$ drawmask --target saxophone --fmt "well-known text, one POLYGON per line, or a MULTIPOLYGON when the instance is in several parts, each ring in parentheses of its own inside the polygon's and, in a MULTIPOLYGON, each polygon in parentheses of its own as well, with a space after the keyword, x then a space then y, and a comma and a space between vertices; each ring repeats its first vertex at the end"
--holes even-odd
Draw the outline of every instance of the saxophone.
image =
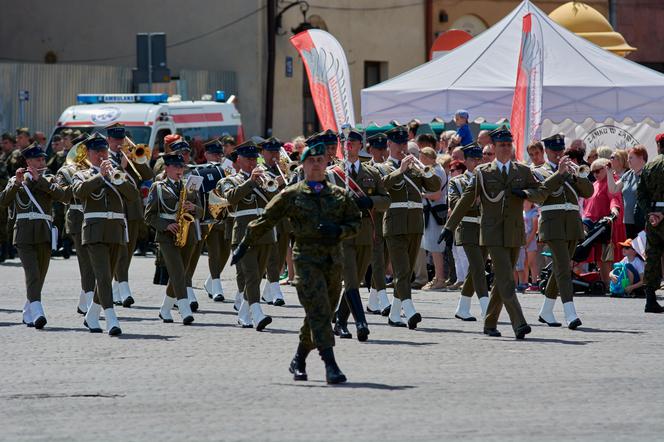
POLYGON ((194 222, 194 217, 185 210, 184 206, 187 196, 187 192, 186 183, 182 179, 182 188, 180 192, 177 212, 175 221, 178 225, 179 229, 175 239, 175 245, 178 247, 184 247, 187 241, 189 229, 192 222, 194 222))

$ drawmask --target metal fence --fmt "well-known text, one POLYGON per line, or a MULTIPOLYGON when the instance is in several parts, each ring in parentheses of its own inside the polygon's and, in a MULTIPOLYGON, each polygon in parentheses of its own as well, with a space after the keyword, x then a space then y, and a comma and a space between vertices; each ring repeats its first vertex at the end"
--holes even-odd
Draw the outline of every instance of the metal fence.
MULTIPOLYGON (((80 93, 132 93, 132 68, 110 66, 16 63, 0 63, 0 132, 13 131, 20 126, 27 126, 33 131, 42 131, 49 135, 57 119, 66 107, 76 104, 76 95, 80 93), (28 91, 28 100, 22 103, 23 110, 21 113, 20 91, 28 91)), ((216 90, 226 90, 226 95, 237 94, 236 76, 234 72, 225 72, 180 70, 180 79, 177 83, 177 92, 185 99, 198 99, 205 94, 212 94, 216 90)))

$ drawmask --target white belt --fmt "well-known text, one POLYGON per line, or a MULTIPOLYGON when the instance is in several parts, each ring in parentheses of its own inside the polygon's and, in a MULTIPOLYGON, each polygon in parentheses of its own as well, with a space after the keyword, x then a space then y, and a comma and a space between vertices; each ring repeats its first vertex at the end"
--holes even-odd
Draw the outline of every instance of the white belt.
POLYGON ((479 217, 469 217, 465 216, 467 217, 463 217, 461 221, 464 222, 472 223, 476 224, 480 224, 480 220, 479 217))
POLYGON ((71 204, 69 207, 70 210, 74 210, 82 212, 84 211, 83 205, 81 204, 71 204))
POLYGON ((395 202, 390 204, 389 208, 392 209, 399 209, 403 208, 410 209, 422 209, 424 205, 420 202, 406 201, 408 202, 395 202))
POLYGON ((574 204, 568 203, 564 203, 566 204, 561 204, 545 205, 541 207, 541 212, 559 210, 572 211, 579 211, 579 206, 574 204))
POLYGON ((176 220, 176 214, 172 214, 160 213, 159 216, 160 218, 170 220, 176 220))
POLYGON ((125 220, 125 213, 107 212, 89 212, 84 214, 84 220, 90 219, 94 219, 125 220))
POLYGON ((657 202, 653 205, 655 205, 655 207, 664 207, 664 202, 657 202))
POLYGON ((248 216, 253 216, 251 215, 259 216, 264 213, 264 209, 260 208, 256 208, 258 209, 249 209, 237 211, 231 214, 233 216, 237 218, 239 217, 248 216))
POLYGON ((23 219, 34 220, 46 220, 50 222, 52 222, 52 216, 36 212, 29 212, 25 213, 19 213, 16 215, 16 219, 19 220, 23 219))

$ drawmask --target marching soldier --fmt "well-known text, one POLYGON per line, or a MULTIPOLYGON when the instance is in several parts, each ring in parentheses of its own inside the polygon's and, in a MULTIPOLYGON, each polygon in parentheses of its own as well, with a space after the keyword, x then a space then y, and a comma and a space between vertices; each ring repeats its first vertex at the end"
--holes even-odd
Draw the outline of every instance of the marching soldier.
MULTIPOLYGON (((285 262, 290 236, 290 227, 287 219, 283 219, 276 225, 277 242, 270 252, 267 267, 267 282, 264 289, 262 297, 269 304, 277 306, 281 306, 285 305, 284 297, 280 287, 279 280, 280 275, 285 262)), ((261 144, 263 158, 267 169, 265 173, 278 183, 280 192, 286 186, 285 177, 281 171, 280 164, 281 153, 283 144, 279 139, 272 137, 261 144)))
POLYGON ((326 130, 316 135, 315 141, 320 142, 324 144, 326 148, 326 154, 328 163, 328 167, 341 162, 337 156, 338 140, 338 133, 331 129, 326 130))
MULTIPOLYGON (((276 182, 272 190, 267 183, 268 179, 265 175, 264 170, 257 166, 257 162, 259 147, 252 141, 248 141, 236 147, 237 163, 240 169, 236 175, 223 179, 217 187, 230 204, 234 217, 232 236, 232 245, 239 244, 245 233, 249 223, 259 217, 264 211, 266 205, 278 190, 276 182)), ((276 242, 276 234, 274 230, 270 230, 254 242, 252 249, 243 260, 239 266, 244 283, 240 290, 244 297, 238 312, 238 325, 247 328, 253 326, 257 331, 261 331, 272 322, 272 318, 264 314, 260 305, 260 283, 265 270, 270 251, 276 242)))
POLYGON ((178 151, 162 155, 164 166, 164 179, 155 182, 151 187, 145 211, 145 222, 156 230, 156 240, 159 244, 160 251, 168 271, 169 279, 164 298, 160 310, 159 316, 164 323, 173 323, 171 311, 176 303, 184 325, 190 325, 194 319, 187 293, 186 278, 186 269, 200 239, 193 223, 189 224, 187 229, 185 222, 179 222, 178 215, 180 211, 191 214, 195 219, 200 219, 204 213, 197 190, 188 189, 184 180, 185 162, 184 158, 178 151), (180 235, 184 237, 181 247, 177 244, 176 240, 180 235))
POLYGON ((127 181, 131 184, 136 197, 127 202, 125 209, 128 232, 128 241, 125 247, 121 248, 114 276, 117 287, 117 292, 114 288, 114 304, 127 307, 135 303, 128 283, 129 269, 143 220, 143 200, 140 191, 141 182, 153 178, 152 171, 147 162, 141 163, 130 160, 126 152, 122 152, 127 141, 127 135, 125 127, 120 124, 116 124, 107 128, 107 138, 109 146, 109 158, 115 168, 126 173, 127 181))
POLYGON ((416 157, 407 154, 408 130, 403 126, 397 126, 387 132, 387 144, 390 156, 384 164, 388 174, 382 179, 392 201, 384 215, 383 230, 392 264, 394 275, 394 295, 388 318, 388 325, 415 329, 422 318, 416 310, 411 297, 411 279, 424 229, 424 223, 422 199, 422 190, 433 192, 440 190, 441 184, 440 178, 433 173, 425 174, 421 167, 417 165, 416 157), (406 324, 401 319, 402 307, 405 314, 406 324))
MULTIPOLYGON (((82 245, 83 206, 80 200, 73 196, 74 175, 80 170, 88 168, 82 160, 81 163, 72 162, 70 165, 66 163, 57 171, 56 178, 56 182, 61 188, 67 192, 66 208, 65 213, 65 230, 68 236, 72 238, 76 249, 77 261, 81 278, 81 291, 77 308, 78 313, 84 315, 87 313, 88 307, 93 301, 95 286, 95 280, 91 262, 87 251, 82 245)), ((84 142, 87 136, 81 135, 76 144, 71 148, 76 149, 79 145, 84 146, 84 142)))
MULTIPOLYGON (((221 280, 221 274, 230 254, 230 240, 225 240, 225 222, 223 218, 217 219, 211 214, 208 204, 209 196, 205 184, 201 190, 202 204, 205 210, 202 222, 202 234, 206 241, 208 253, 208 263, 210 274, 204 283, 204 287, 210 298, 217 302, 223 302, 225 298, 221 280)), ((210 185, 213 190, 219 180, 224 178, 226 174, 222 168, 223 150, 221 143, 217 138, 208 142, 204 146, 207 163, 192 173, 202 175, 206 183, 210 185), (207 171, 207 176, 199 171, 207 171)), ((197 251, 200 257, 202 247, 197 251)))
POLYGON ((553 260, 553 277, 549 278, 545 292, 545 299, 540 311, 538 321, 552 327, 562 326, 556 320, 552 310, 559 292, 562 303, 568 328, 573 330, 582 324, 576 313, 573 298, 574 291, 571 276, 571 261, 578 241, 584 238, 584 230, 579 214, 579 198, 589 198, 594 192, 593 186, 586 176, 578 174, 570 174, 568 167, 570 160, 562 155, 565 148, 565 140, 563 135, 554 135, 543 140, 547 161, 535 169, 533 173, 537 179, 543 182, 560 170, 559 180, 550 180, 547 184, 551 192, 542 204, 539 222, 539 240, 545 242, 551 251, 553 260))
POLYGON ((319 143, 304 149, 301 158, 305 179, 285 189, 269 203, 261 217, 251 223, 243 239, 234 251, 231 264, 247 258, 256 244, 261 244, 264 238, 282 218, 288 217, 293 227, 294 242, 293 255, 296 276, 294 282, 300 302, 305 310, 305 319, 300 331, 298 348, 289 368, 296 381, 307 380, 306 359, 311 350, 317 348, 325 364, 327 384, 346 383, 346 378, 337 365, 333 352, 334 340, 331 324, 334 309, 339 299, 342 278, 341 241, 352 238, 360 230, 360 210, 345 190, 331 184, 325 180, 326 159, 324 145, 319 143))
POLYGON ((108 157, 108 141, 98 133, 95 133, 85 141, 90 168, 78 172, 74 175, 73 196, 81 202, 84 208, 82 235, 82 245, 89 255, 95 279, 95 292, 93 301, 88 307, 84 323, 91 333, 102 333, 99 319, 103 307, 107 330, 110 336, 120 335, 122 331, 113 307, 112 280, 121 249, 126 246, 128 236, 125 215, 125 205, 136 197, 135 190, 118 169, 114 169, 108 157))
MULTIPOLYGON (((14 149, 14 140, 11 134, 7 133, 3 133, 1 138, 0 165, 0 189, 4 189, 6 186, 11 176, 8 170, 8 160, 14 149)), ((8 211, 5 207, 0 210, 0 263, 4 262, 8 257, 11 246, 9 245, 8 234, 8 211)))
MULTIPOLYGON (((371 285, 368 302, 366 309, 368 313, 375 314, 388 315, 390 310, 390 304, 386 290, 386 283, 385 279, 386 273, 385 267, 388 260, 387 249, 383 232, 383 221, 385 210, 380 210, 374 206, 373 217, 374 226, 373 249, 371 263, 371 285)), ((379 133, 367 138, 369 149, 372 158, 368 164, 378 171, 382 180, 387 174, 383 163, 386 161, 387 138, 384 133, 379 133)))
POLYGON ((359 233, 354 238, 343 240, 342 247, 344 263, 344 289, 338 309, 335 315, 334 333, 341 338, 352 338, 352 334, 347 330, 347 320, 351 312, 355 320, 358 341, 366 341, 370 332, 365 316, 359 291, 360 282, 364 277, 372 257, 372 251, 375 220, 373 216, 374 211, 385 211, 389 205, 390 199, 385 190, 380 173, 374 168, 361 162, 359 156, 362 146, 363 136, 359 131, 351 129, 348 134, 346 146, 346 159, 343 166, 333 166, 327 169, 328 181, 340 187, 345 188, 348 181, 348 191, 352 196, 362 213, 362 221, 359 233))
MULTIPOLYGON (((489 302, 487 281, 485 275, 485 266, 487 258, 487 251, 485 247, 480 246, 480 207, 476 200, 461 220, 454 234, 455 245, 462 246, 468 260, 469 276, 464 281, 456 310, 455 317, 464 321, 473 321, 477 319, 471 315, 470 309, 473 292, 477 293, 483 319, 486 315, 489 302)), ((462 148, 467 169, 465 173, 452 179, 448 188, 450 207, 453 210, 472 180, 475 168, 482 162, 482 148, 476 143, 472 143, 462 148)))
POLYGON ((0 209, 5 210, 11 205, 15 220, 13 241, 17 248, 25 276, 27 300, 23 309, 23 322, 30 327, 42 329, 47 323, 42 304, 42 291, 49 264, 53 242, 58 240, 53 228, 51 213, 53 200, 65 200, 65 191, 43 176, 46 169, 46 155, 38 145, 34 143, 21 151, 27 165, 27 169, 19 168, 14 176, 0 194, 0 209))
POLYGON ((664 313, 664 308, 657 302, 656 291, 660 286, 662 278, 661 261, 664 249, 664 134, 659 134, 656 138, 658 155, 644 166, 637 189, 637 201, 640 208, 647 217, 645 230, 647 241, 645 270, 644 274, 646 298, 645 313, 664 313))
POLYGON ((515 291, 514 270, 520 247, 525 244, 525 231, 523 217, 523 199, 527 198, 532 201, 541 203, 545 196, 545 192, 534 178, 529 167, 511 160, 513 151, 512 134, 507 128, 502 127, 490 132, 495 147, 496 159, 475 169, 475 176, 467 186, 442 231, 439 240, 445 240, 449 245, 453 238, 453 232, 478 198, 480 203, 480 245, 488 248, 495 275, 495 287, 490 298, 484 325, 484 333, 490 336, 502 336, 496 327, 503 303, 507 310, 517 339, 523 339, 531 330, 524 317, 515 291))

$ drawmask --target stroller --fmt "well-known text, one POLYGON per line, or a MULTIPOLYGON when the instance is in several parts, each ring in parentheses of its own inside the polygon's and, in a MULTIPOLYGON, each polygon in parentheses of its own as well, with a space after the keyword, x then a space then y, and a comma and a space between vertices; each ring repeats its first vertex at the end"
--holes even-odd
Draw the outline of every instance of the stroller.
MULTIPOLYGON (((611 240, 611 222, 615 219, 615 215, 612 214, 591 225, 590 225, 584 240, 576 246, 572 261, 578 263, 587 260, 589 255, 595 244, 608 244, 611 240)), ((608 289, 602 280, 598 271, 578 274, 572 270, 572 275, 573 289, 575 294, 581 294, 589 296, 604 296, 608 289)), ((544 293, 549 279, 553 274, 552 268, 553 262, 551 261, 541 270, 539 288, 542 293, 544 293)), ((544 252, 543 255, 551 257, 550 252, 544 252)))

